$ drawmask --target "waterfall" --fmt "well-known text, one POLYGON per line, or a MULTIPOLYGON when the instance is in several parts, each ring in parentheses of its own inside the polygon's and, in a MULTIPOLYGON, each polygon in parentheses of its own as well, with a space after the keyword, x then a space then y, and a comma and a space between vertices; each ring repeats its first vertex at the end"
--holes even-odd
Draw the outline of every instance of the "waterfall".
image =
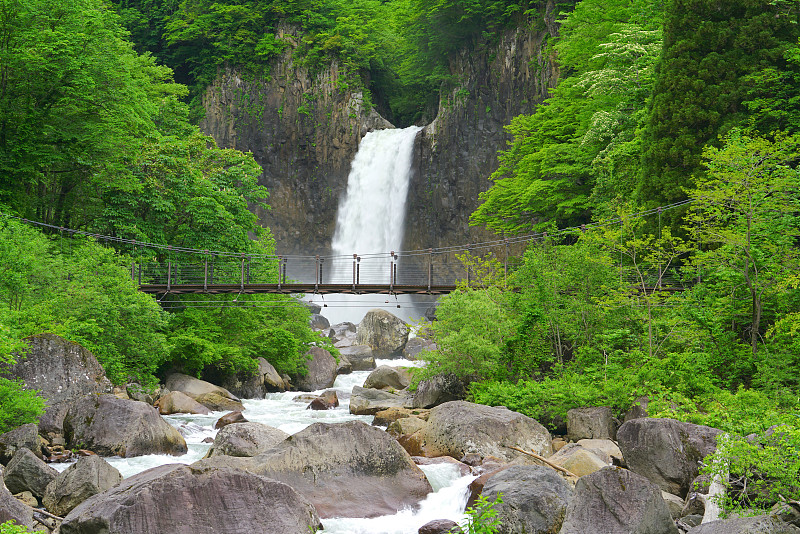
MULTIPOLYGON (((346 192, 340 204, 332 245, 333 260, 328 281, 332 283, 349 283, 353 278, 353 254, 364 255, 364 261, 359 265, 360 283, 387 283, 389 278, 390 252, 399 250, 402 244, 407 195, 413 158, 414 140, 421 127, 410 127, 403 129, 388 129, 369 132, 362 140, 351 165, 346 192)), ((331 304, 322 311, 332 324, 346 320, 357 322, 370 307, 382 307, 383 298, 374 296, 341 296, 313 300, 321 304, 331 304)), ((393 297, 387 309, 397 314, 396 306, 400 301, 393 297)), ((407 305, 410 300, 402 299, 407 305)))

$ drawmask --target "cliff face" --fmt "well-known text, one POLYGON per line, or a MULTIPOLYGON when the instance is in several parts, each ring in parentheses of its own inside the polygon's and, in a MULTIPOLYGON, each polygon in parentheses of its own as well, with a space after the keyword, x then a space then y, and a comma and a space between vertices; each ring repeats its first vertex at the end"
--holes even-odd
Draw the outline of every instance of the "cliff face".
POLYGON ((328 250, 334 230, 338 203, 345 190, 350 163, 357 150, 360 139, 370 130, 393 127, 373 110, 364 111, 361 93, 347 89, 345 75, 334 62, 315 76, 292 59, 292 51, 300 39, 291 28, 283 28, 276 36, 290 43, 281 58, 274 62, 269 76, 261 78, 245 77, 234 71, 223 72, 208 89, 204 97, 205 118, 200 128, 214 138, 220 147, 250 151, 264 170, 259 182, 269 188, 271 211, 257 210, 260 223, 271 228, 276 239, 278 253, 323 253, 328 250))
MULTIPOLYGON (((316 76, 294 62, 291 45, 273 66, 269 78, 247 79, 232 71, 222 73, 203 98, 207 116, 200 126, 222 146, 252 152, 264 171, 260 182, 269 188, 271 211, 257 213, 261 222, 272 229, 280 253, 324 254, 330 249, 339 201, 345 190, 350 165, 361 138, 370 130, 393 127, 373 110, 364 111, 361 94, 343 87, 344 76, 335 63, 316 76)), ((418 249, 483 240, 488 233, 468 225, 469 216, 479 204, 478 194, 490 186, 489 176, 497 167, 497 151, 504 148, 509 137, 504 128, 516 115, 532 112, 555 84, 559 73, 553 55, 546 50, 546 40, 557 35, 553 0, 549 0, 540 17, 529 26, 502 34, 498 43, 477 51, 465 50, 452 59, 450 69, 460 81, 441 95, 438 117, 417 136, 413 176, 408 198, 404 249, 418 249)), ((287 42, 298 43, 298 36, 286 28, 278 36, 287 42)))
POLYGON ((441 95, 438 117, 423 130, 417 140, 414 178, 409 190, 404 249, 409 250, 497 239, 495 235, 468 225, 469 216, 480 203, 478 195, 492 185, 488 177, 498 168, 497 151, 506 148, 510 135, 503 129, 516 115, 532 113, 556 84, 559 72, 553 53, 546 50, 547 40, 557 36, 553 1, 549 1, 538 20, 528 28, 519 28, 502 36, 498 44, 480 52, 463 51, 451 61, 450 72, 460 78, 460 83, 441 95))

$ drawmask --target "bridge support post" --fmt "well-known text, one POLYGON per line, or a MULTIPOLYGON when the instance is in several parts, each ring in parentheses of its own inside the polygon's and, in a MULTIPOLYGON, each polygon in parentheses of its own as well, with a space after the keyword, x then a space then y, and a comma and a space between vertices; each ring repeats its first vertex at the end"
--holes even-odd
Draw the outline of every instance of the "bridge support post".
POLYGON ((428 282, 427 287, 429 295, 431 292, 432 281, 433 269, 433 264, 432 257, 433 249, 429 248, 428 278, 428 282))
POLYGON ((241 269, 240 286, 240 290, 243 291, 244 290, 245 276, 245 256, 243 253, 241 256, 241 269))
POLYGON ((504 238, 504 285, 507 289, 508 262, 508 238, 504 238))
POLYGON ((323 285, 323 266, 325 258, 321 256, 320 260, 319 269, 319 283, 323 285))
POLYGON ((320 258, 317 254, 317 256, 315 256, 315 293, 317 292, 319 287, 320 273, 320 258))
POLYGON ((206 249, 204 252, 206 255, 204 261, 204 292, 207 292, 208 286, 208 255, 207 257, 208 252, 206 249))
POLYGON ((286 274, 287 268, 288 258, 284 257, 283 260, 282 275, 284 285, 286 282, 286 274))
POLYGON ((468 288, 471 284, 471 267, 470 263, 472 260, 472 244, 470 243, 467 248, 468 248, 468 253, 467 274, 467 286, 468 288))
POLYGON ((138 264, 138 285, 141 286, 142 274, 142 266, 140 261, 138 264))
POLYGON ((282 276, 283 258, 279 254, 278 259, 278 291, 281 291, 282 285, 282 276))
POLYGON ((168 261, 167 286, 168 293, 171 289, 171 261, 168 261))
POLYGON ((395 252, 391 250, 390 256, 389 283, 389 287, 390 293, 393 293, 394 285, 394 262, 395 252))
POLYGON ((357 254, 353 254, 353 262, 352 266, 353 272, 352 271, 353 276, 353 280, 352 289, 354 293, 356 289, 357 261, 357 254))
POLYGON ((361 258, 360 256, 356 258, 356 285, 360 285, 360 264, 361 258))

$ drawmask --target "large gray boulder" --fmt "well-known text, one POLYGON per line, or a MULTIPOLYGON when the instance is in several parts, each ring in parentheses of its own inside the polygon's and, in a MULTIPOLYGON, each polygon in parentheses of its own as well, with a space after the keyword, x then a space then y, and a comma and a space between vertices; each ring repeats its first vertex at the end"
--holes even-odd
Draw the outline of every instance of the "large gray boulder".
POLYGON ((78 344, 73 343, 53 334, 40 334, 26 338, 29 348, 25 354, 17 357, 17 363, 4 370, 2 376, 14 379, 21 379, 27 389, 38 390, 38 394, 48 402, 45 412, 39 419, 39 429, 44 434, 48 433, 61 434, 64 416, 73 402, 91 393, 105 393, 111 391, 112 386, 100 364, 92 353, 78 344))
POLYGON ((463 400, 466 396, 466 389, 464 383, 460 378, 453 374, 442 374, 420 381, 415 392, 410 397, 406 407, 413 408, 431 408, 447 402, 458 400, 463 400))
POLYGON ((660 487, 664 491, 683 497, 689 492, 691 483, 698 474, 701 460, 716 450, 716 438, 722 431, 713 428, 681 422, 672 419, 640 418, 628 421, 621 426, 617 433, 617 440, 629 469, 643 476, 660 487))
POLYGON ((369 374, 363 385, 364 388, 370 388, 386 390, 404 390, 409 386, 412 377, 410 371, 401 367, 394 367, 382 365, 378 367, 369 374))
POLYGON ((182 413, 205 415, 209 414, 210 410, 206 407, 187 395, 179 391, 172 391, 167 394, 159 398, 155 405, 161 415, 168 415, 182 413))
POLYGON ((0 524, 4 523, 8 521, 13 521, 18 524, 29 528, 33 528, 33 509, 16 499, 6 487, 0 476, 0 524))
POLYGON ((172 464, 154 468, 130 477, 117 486, 85 501, 69 513, 61 527, 60 534, 150 534, 154 533, 195 534, 222 532, 229 534, 307 534, 321 528, 319 518, 311 504, 294 490, 285 484, 243 471, 225 468, 198 469, 172 464))
POLYGON ((372 370, 376 368, 375 358, 371 348, 367 345, 354 345, 346 347, 339 348, 340 355, 344 355, 351 364, 351 371, 361 371, 372 370))
POLYGON ((660 489, 643 477, 622 468, 607 467, 599 471, 580 478, 576 484, 574 497, 567 507, 565 519, 559 534, 583 534, 592 533, 615 534, 677 534, 678 530, 673 521, 668 508, 661 495, 660 489))
POLYGON ((115 456, 130 457, 151 454, 160 454, 181 455, 187 452, 186 442, 177 430, 163 419, 153 407, 141 402, 120 399, 112 395, 89 395, 74 404, 67 413, 64 422, 64 435, 69 447, 89 449, 104 456, 115 456))
POLYGON ((252 398, 263 399, 267 393, 274 392, 281 392, 286 390, 286 384, 272 364, 262 357, 256 359, 257 367, 253 372, 240 372, 232 375, 228 375, 222 383, 222 387, 230 392, 234 395, 241 398, 252 398))
POLYGON ((403 357, 410 360, 416 360, 422 351, 433 351, 437 349, 436 343, 427 339, 419 337, 413 337, 408 340, 403 350, 403 357))
POLYGON ((489 502, 493 502, 500 494, 503 502, 495 507, 500 524, 497 533, 502 534, 545 534, 558 532, 563 521, 566 508, 573 494, 572 489, 552 468, 540 466, 512 466, 492 476, 484 486, 482 492, 489 502))
MULTIPOLYGON (((416 506, 432 489, 424 474, 395 440, 384 431, 356 420, 344 423, 334 424, 315 423, 280 443, 268 451, 250 459, 229 459, 239 461, 231 465, 251 470, 256 473, 286 483, 311 501, 322 518, 338 516, 349 517, 373 517, 395 513, 404 508, 416 506)), ((194 465, 214 465, 215 458, 209 458, 194 465)))
POLYGON ((245 422, 226 425, 217 434, 207 456, 224 455, 242 457, 252 457, 265 451, 289 437, 287 433, 264 424, 255 422, 245 422))
POLYGON ((549 458, 548 461, 563 468, 580 477, 592 473, 610 465, 610 461, 606 461, 595 453, 575 443, 570 443, 563 447, 549 458))
POLYGON ((375 356, 379 358, 390 358, 402 356, 403 349, 408 339, 409 329, 405 322, 387 311, 378 308, 369 310, 358 326, 356 339, 357 343, 370 346, 375 356))
POLYGON ((356 415, 374 415, 379 412, 391 408, 402 408, 407 400, 407 396, 377 389, 365 388, 356 385, 352 391, 350 400, 349 409, 350 413, 356 415))
POLYGON ((293 377, 293 381, 298 390, 303 391, 315 391, 332 387, 336 378, 337 368, 337 363, 334 357, 325 349, 318 347, 312 347, 306 354, 312 358, 305 363, 308 371, 305 376, 297 376, 293 377))
POLYGON ((39 500, 44 496, 46 487, 56 478, 58 472, 36 456, 28 449, 19 449, 6 467, 3 473, 5 484, 9 491, 13 494, 29 491, 39 500))
POLYGON ((171 391, 179 391, 192 398, 212 411, 243 411, 244 409, 239 398, 226 389, 212 384, 208 382, 180 373, 173 373, 167 377, 165 387, 171 391))
POLYGON ((119 471, 99 456, 80 457, 75 463, 62 472, 47 486, 43 500, 43 505, 49 512, 62 517, 66 515, 73 509, 87 499, 109 489, 122 481, 122 476, 119 471))
POLYGON ((732 519, 720 520, 702 524, 690 529, 687 534, 800 534, 800 529, 783 521, 776 517, 772 516, 762 515, 763 516, 748 517, 732 519))
POLYGON ((617 424, 614 418, 611 408, 603 406, 598 407, 585 407, 572 409, 567 412, 567 434, 569 439, 575 441, 583 439, 607 439, 611 440, 615 439, 617 424))
POLYGON ((6 465, 18 450, 24 448, 30 450, 39 458, 43 458, 41 450, 41 444, 38 432, 38 425, 35 423, 30 423, 16 428, 10 431, 0 435, 0 464, 6 465))
POLYGON ((468 454, 477 454, 483 458, 492 457, 507 461, 523 455, 509 447, 517 447, 527 451, 532 451, 547 457, 552 453, 551 437, 547 430, 535 420, 531 418, 503 407, 494 407, 475 404, 464 401, 451 401, 431 409, 427 426, 416 433, 424 456, 450 456, 459 460, 468 454))

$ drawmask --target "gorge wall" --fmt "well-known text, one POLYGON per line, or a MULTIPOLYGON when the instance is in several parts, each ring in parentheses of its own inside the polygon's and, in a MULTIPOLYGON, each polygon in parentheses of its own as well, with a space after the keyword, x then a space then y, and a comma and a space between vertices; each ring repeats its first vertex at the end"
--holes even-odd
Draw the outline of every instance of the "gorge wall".
MULTIPOLYGON (((370 130, 393 127, 373 109, 365 109, 361 93, 346 87, 346 76, 335 62, 314 76, 291 57, 299 37, 291 28, 283 28, 277 36, 290 44, 265 78, 244 77, 231 69, 221 74, 204 95, 205 118, 200 127, 222 147, 252 152, 264 171, 260 182, 269 189, 271 210, 258 212, 259 220, 274 231, 279 254, 328 254, 340 198, 346 189, 348 170, 361 138, 370 130)), ((459 81, 441 92, 438 117, 417 136, 412 181, 409 188, 404 249, 417 249, 482 240, 490 235, 483 230, 468 226, 468 217, 479 204, 478 194, 490 186, 489 176, 497 167, 497 151, 504 148, 509 137, 504 128, 516 115, 532 112, 558 80, 558 68, 547 42, 558 34, 553 0, 549 0, 529 25, 508 32, 480 50, 464 50, 451 60, 450 69, 459 81)))

